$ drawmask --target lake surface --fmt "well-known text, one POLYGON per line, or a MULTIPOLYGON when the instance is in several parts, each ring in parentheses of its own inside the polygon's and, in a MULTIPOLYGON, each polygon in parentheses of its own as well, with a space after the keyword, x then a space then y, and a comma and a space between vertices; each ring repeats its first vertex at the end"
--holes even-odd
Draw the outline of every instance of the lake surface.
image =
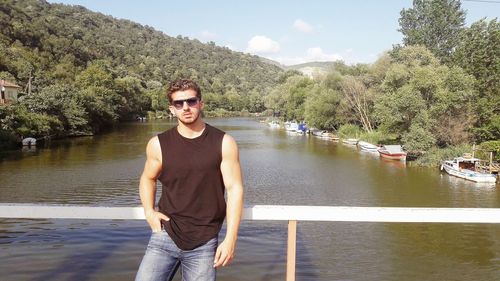
MULTIPOLYGON (((232 119, 209 119, 205 121, 231 134, 239 144, 245 187, 245 204, 250 205, 293 205, 415 207, 467 207, 500 208, 500 185, 477 184, 440 173, 438 169, 417 168, 394 161, 385 161, 374 155, 341 144, 306 136, 289 135, 283 130, 273 130, 251 119, 236 118, 232 119)), ((351 223, 347 222, 298 222, 297 280, 440 280, 500 280, 500 224, 351 223)), ((98 136, 55 141, 43 148, 11 152, 0 154, 0 203, 35 203, 101 206, 139 206, 138 181, 145 159, 145 146, 149 138, 175 125, 174 121, 154 121, 122 124, 112 132, 98 136)), ((0 219, 0 280, 133 280, 150 236, 146 221, 110 220, 0 219)), ((231 266, 218 270, 218 280, 285 280, 287 222, 243 221, 235 260, 231 266)))

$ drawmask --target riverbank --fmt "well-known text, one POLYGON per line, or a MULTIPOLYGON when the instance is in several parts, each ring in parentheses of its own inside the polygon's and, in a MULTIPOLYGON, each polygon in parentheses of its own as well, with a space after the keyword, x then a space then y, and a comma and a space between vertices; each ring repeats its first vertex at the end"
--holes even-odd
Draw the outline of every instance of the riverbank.
MULTIPOLYGON (((407 151, 408 155, 407 159, 409 164, 413 166, 434 168, 441 166, 441 161, 461 156, 465 153, 472 153, 474 149, 478 151, 475 152, 476 157, 485 160, 490 160, 489 152, 493 152, 492 159, 495 163, 500 161, 500 141, 488 141, 480 144, 474 148, 473 144, 463 144, 455 146, 441 147, 431 147, 430 149, 423 151, 407 151)), ((339 127, 340 128, 332 133, 343 139, 353 138, 379 145, 402 145, 402 140, 397 138, 397 134, 386 133, 376 130, 369 132, 364 131, 356 125, 350 124, 346 124, 339 127)), ((280 126, 284 128, 284 122, 280 121, 280 126)), ((266 121, 268 123, 273 119, 268 117, 266 121)))

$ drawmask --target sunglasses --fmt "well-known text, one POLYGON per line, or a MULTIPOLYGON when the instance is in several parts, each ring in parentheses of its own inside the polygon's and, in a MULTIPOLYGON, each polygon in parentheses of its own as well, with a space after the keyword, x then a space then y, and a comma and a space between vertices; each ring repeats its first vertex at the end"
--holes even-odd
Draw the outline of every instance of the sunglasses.
POLYGON ((193 98, 190 98, 182 100, 176 100, 172 101, 172 105, 177 109, 179 110, 183 108, 184 104, 185 101, 189 107, 193 107, 197 105, 199 101, 200 100, 196 97, 191 97, 193 98))

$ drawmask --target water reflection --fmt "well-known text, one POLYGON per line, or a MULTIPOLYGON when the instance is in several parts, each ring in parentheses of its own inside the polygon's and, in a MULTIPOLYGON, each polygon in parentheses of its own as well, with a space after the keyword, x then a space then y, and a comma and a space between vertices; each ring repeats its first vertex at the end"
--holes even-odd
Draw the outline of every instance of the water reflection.
POLYGON ((385 165, 393 167, 397 169, 405 169, 406 167, 406 161, 399 161, 388 159, 381 157, 380 156, 380 160, 383 165, 385 165))
MULTIPOLYGON (((478 280, 478 268, 490 268, 493 270, 480 273, 479 280, 495 280, 498 276, 498 255, 500 251, 498 240, 500 233, 500 228, 494 225, 452 224, 386 224, 387 232, 393 254, 398 259, 393 259, 392 263, 394 267, 404 266, 408 268, 414 280, 478 280), (443 270, 444 266, 461 265, 453 266, 453 270, 443 270)), ((402 281, 408 277, 404 272, 397 272, 402 281)))

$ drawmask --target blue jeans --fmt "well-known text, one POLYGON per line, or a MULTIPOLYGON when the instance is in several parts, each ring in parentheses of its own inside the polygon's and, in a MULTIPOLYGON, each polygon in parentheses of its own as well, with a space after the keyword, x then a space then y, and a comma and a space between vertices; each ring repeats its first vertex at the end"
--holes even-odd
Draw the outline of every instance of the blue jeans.
POLYGON ((182 250, 177 247, 165 230, 152 233, 147 249, 136 276, 136 281, 160 281, 172 280, 178 268, 181 268, 182 281, 214 281, 216 277, 216 271, 213 265, 216 250, 218 243, 218 238, 216 237, 207 242, 207 243, 192 250, 182 250))

